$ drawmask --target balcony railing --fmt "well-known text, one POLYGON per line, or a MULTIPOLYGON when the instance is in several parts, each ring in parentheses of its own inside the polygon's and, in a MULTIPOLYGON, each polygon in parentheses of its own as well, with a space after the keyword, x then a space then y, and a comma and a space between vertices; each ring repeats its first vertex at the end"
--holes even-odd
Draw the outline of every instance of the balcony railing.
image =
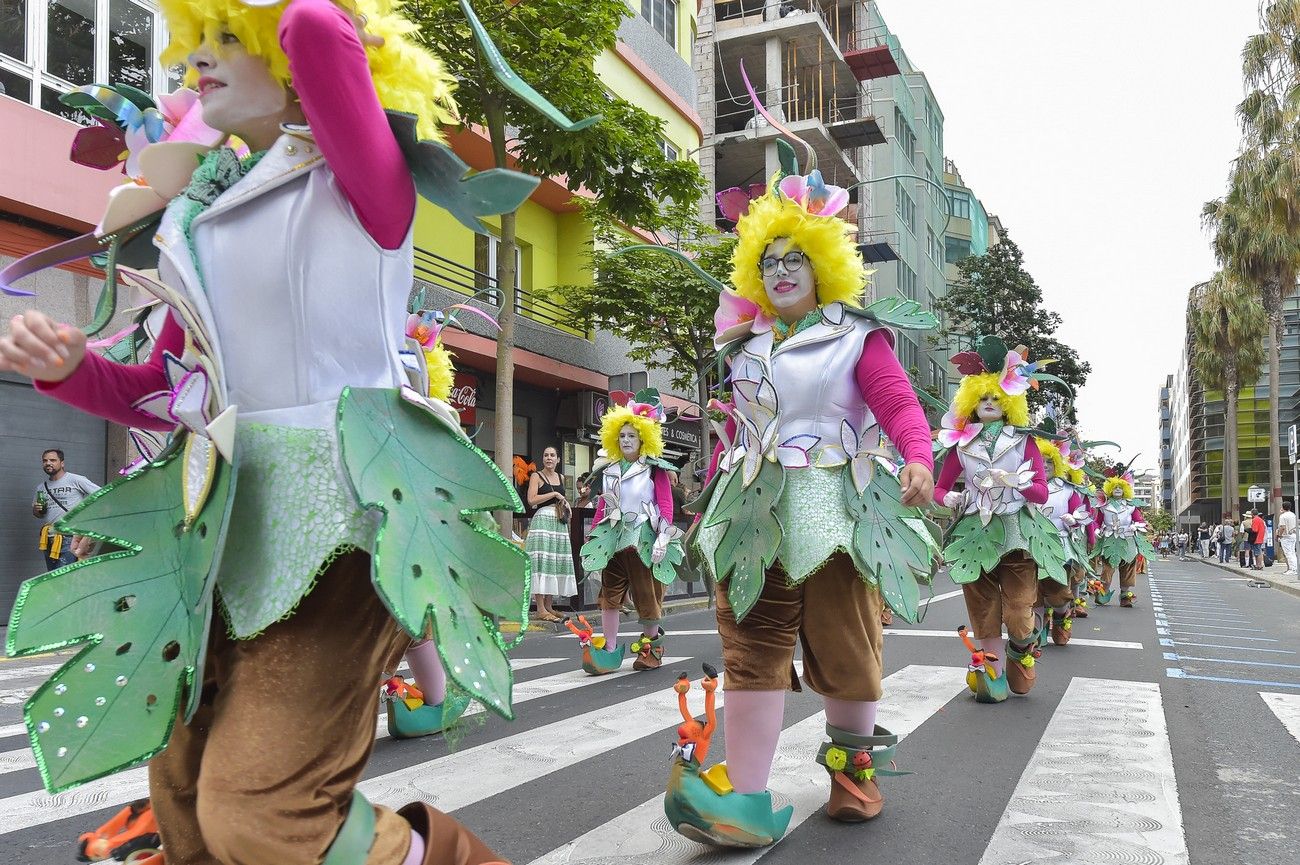
MULTIPOLYGON (((416 282, 408 302, 408 309, 412 312, 428 309, 437 304, 427 291, 430 286, 468 296, 478 295, 485 305, 499 309, 503 300, 496 277, 470 267, 419 247, 414 248, 416 282)), ((518 314, 559 331, 583 338, 590 338, 589 332, 576 324, 573 315, 566 307, 536 293, 517 287, 515 294, 515 309, 518 314)))
MULTIPOLYGON (((774 87, 757 93, 765 107, 778 118, 792 123, 816 118, 826 126, 870 116, 862 104, 865 95, 848 97, 835 95, 833 88, 820 86, 816 80, 800 74, 783 87, 774 87)), ((719 98, 715 112, 715 130, 718 135, 742 131, 754 125, 766 128, 767 121, 757 115, 747 95, 742 94, 731 98, 719 98)), ((806 72, 816 73, 814 69, 806 72)))

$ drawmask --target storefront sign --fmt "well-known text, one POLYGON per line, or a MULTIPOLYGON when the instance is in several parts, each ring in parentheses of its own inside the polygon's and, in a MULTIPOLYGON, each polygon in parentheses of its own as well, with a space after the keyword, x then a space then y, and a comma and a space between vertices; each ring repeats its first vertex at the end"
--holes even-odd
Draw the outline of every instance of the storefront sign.
POLYGON ((474 427, 477 420, 476 406, 479 381, 477 377, 466 373, 456 372, 448 402, 459 414, 462 425, 474 427))
POLYGON ((679 421, 664 425, 663 436, 665 442, 677 445, 688 450, 700 450, 702 439, 699 421, 679 421))

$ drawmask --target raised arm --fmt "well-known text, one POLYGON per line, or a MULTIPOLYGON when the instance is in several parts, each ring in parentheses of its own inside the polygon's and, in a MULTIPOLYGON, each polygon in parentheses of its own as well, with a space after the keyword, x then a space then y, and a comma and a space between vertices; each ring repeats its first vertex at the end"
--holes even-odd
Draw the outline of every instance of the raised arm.
POLYGON ((279 39, 288 59, 294 87, 317 144, 367 232, 383 249, 395 249, 402 244, 413 221, 416 197, 413 182, 372 83, 365 53, 352 18, 331 0, 293 0, 280 18, 279 39))
POLYGON ((867 336, 856 369, 856 379, 860 392, 876 419, 907 462, 922 465, 932 472, 934 467, 931 443, 931 430, 908 377, 895 356, 888 330, 875 330, 867 336))

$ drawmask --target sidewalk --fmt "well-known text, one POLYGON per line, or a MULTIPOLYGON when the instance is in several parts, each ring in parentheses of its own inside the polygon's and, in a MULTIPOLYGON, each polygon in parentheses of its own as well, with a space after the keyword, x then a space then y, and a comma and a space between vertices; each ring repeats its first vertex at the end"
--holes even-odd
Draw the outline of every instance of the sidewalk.
POLYGON ((1214 559, 1203 559, 1196 557, 1188 560, 1201 562, 1242 577, 1259 580, 1268 583, 1272 588, 1277 589, 1294 596, 1300 597, 1300 578, 1282 576, 1283 567, 1276 564, 1261 571, 1256 571, 1240 567, 1235 564, 1223 564, 1214 559))
MULTIPOLYGON (((663 604, 664 617, 668 618, 674 615, 709 608, 710 596, 666 600, 663 604)), ((567 628, 561 623, 553 623, 542 621, 530 620, 525 628, 529 632, 540 632, 565 633, 567 628)), ((503 633, 518 633, 520 629, 520 622, 502 621, 498 629, 503 633)), ((600 614, 598 610, 585 610, 582 614, 598 619, 600 614)), ((622 613, 621 621, 635 620, 636 613, 622 613)))

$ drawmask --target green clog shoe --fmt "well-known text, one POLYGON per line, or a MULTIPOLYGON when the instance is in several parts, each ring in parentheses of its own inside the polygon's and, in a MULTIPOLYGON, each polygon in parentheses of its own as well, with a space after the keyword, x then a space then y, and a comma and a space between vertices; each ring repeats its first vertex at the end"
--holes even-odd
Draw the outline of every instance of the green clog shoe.
POLYGON ((409 739, 432 735, 442 732, 451 726, 464 712, 470 701, 470 697, 462 695, 458 696, 448 694, 442 703, 434 705, 424 704, 414 709, 409 708, 403 699, 392 700, 388 703, 387 724, 390 736, 396 739, 409 739))
POLYGON ((682 836, 698 842, 721 847, 754 848, 769 846, 784 836, 792 817, 793 805, 773 812, 771 792, 744 794, 731 790, 725 764, 717 764, 702 774, 698 763, 678 755, 674 758, 664 802, 665 814, 671 826, 682 836))

